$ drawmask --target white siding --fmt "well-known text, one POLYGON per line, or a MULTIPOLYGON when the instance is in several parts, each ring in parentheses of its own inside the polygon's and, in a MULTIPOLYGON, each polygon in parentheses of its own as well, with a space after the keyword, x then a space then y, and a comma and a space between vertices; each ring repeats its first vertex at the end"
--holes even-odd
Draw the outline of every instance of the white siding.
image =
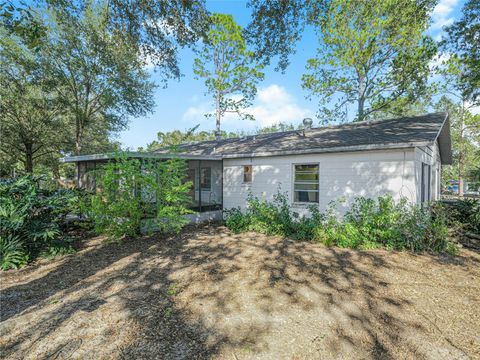
MULTIPOLYGON (((224 177, 223 200, 224 208, 228 209, 236 206, 246 207, 246 199, 249 192, 258 197, 271 200, 279 187, 282 192, 287 192, 291 203, 293 203, 293 185, 292 181, 294 164, 311 163, 319 163, 320 174, 319 187, 319 208, 324 211, 329 202, 344 197, 347 201, 344 206, 347 207, 354 197, 362 196, 374 198, 386 194, 391 194, 396 200, 405 197, 412 202, 416 202, 414 148, 405 150, 375 151, 323 154, 317 154, 231 159, 224 159, 224 177), (253 180, 251 184, 243 184, 243 165, 249 165, 253 166, 253 180)), ((299 213, 305 213, 307 206, 300 204, 293 204, 299 213)))
POLYGON ((441 171, 441 162, 439 148, 437 142, 433 146, 419 147, 415 148, 415 175, 416 193, 417 203, 421 203, 421 185, 422 163, 427 164, 431 166, 431 175, 430 188, 431 200, 438 200, 440 197, 441 171))

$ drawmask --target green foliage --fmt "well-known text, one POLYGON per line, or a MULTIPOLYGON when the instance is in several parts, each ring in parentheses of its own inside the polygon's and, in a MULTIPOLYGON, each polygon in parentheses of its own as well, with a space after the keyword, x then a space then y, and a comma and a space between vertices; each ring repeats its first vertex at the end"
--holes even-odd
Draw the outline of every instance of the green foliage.
POLYGON ((193 183, 185 182, 186 172, 186 161, 174 158, 163 161, 155 161, 131 159, 124 154, 120 154, 113 160, 95 172, 97 189, 85 205, 86 212, 93 221, 97 232, 107 235, 113 239, 118 240, 126 236, 131 237, 138 235, 142 229, 142 221, 148 217, 145 230, 149 231, 155 228, 167 233, 180 231, 187 222, 181 215, 189 213, 187 207, 191 202, 188 192, 193 183))
POLYGON ((325 213, 320 213, 317 206, 310 206, 310 217, 300 217, 289 209, 287 196, 278 192, 272 202, 261 200, 250 195, 248 201, 248 206, 244 212, 237 208, 226 211, 226 226, 234 232, 253 231, 268 234, 285 236, 300 240, 313 240, 328 246, 336 245, 342 247, 367 249, 380 248, 415 251, 454 252, 456 247, 448 240, 448 231, 444 214, 440 212, 432 213, 419 207, 410 205, 404 200, 397 203, 391 197, 387 196, 376 199, 356 198, 351 207, 340 220, 335 214, 336 202, 331 204, 325 213))
POLYGON ((470 175, 474 175, 474 171, 480 167, 480 114, 474 114, 465 107, 465 102, 456 102, 445 96, 443 96, 436 105, 436 109, 448 112, 451 129, 452 150, 453 160, 452 166, 445 167, 443 179, 447 181, 452 179, 461 181, 459 188, 460 195, 463 195, 463 180, 476 180, 470 175))
POLYGON ((254 119, 251 115, 243 111, 250 106, 256 94, 256 84, 265 76, 261 71, 264 67, 258 63, 254 53, 247 49, 247 45, 242 33, 242 28, 236 23, 231 15, 219 14, 211 14, 211 27, 207 34, 203 46, 198 52, 198 56, 194 61, 194 74, 200 78, 204 78, 207 91, 214 98, 215 108, 216 130, 220 133, 220 122, 225 113, 235 113, 242 119, 254 119))
POLYGON ((443 211, 450 225, 459 227, 464 230, 475 233, 480 235, 480 200, 476 199, 460 199, 462 200, 448 201, 444 201, 441 205, 440 211, 443 211))
POLYGON ((447 62, 451 65, 449 73, 455 77, 455 86, 461 97, 476 105, 480 105, 480 48, 478 44, 480 35, 480 4, 478 0, 467 0, 464 5, 462 11, 462 16, 451 25, 445 28, 446 37, 441 44, 445 52, 451 56, 447 62))
POLYGON ((1 262, 0 266, 4 269, 21 267, 51 247, 57 248, 56 253, 62 253, 63 249, 68 247, 63 237, 63 232, 66 214, 77 212, 78 193, 71 190, 49 191, 41 189, 39 185, 40 178, 27 176, 0 182, 0 242, 1 262))
POLYGON ((433 40, 423 35, 428 26, 428 14, 434 1, 417 2, 408 0, 360 1, 330 0, 326 9, 314 18, 314 24, 318 32, 320 46, 316 57, 308 61, 307 68, 309 72, 302 77, 304 87, 320 99, 319 117, 325 122, 344 118, 346 105, 353 103, 357 105, 356 120, 363 121, 371 114, 381 110, 398 100, 413 102, 427 90, 427 81, 429 73, 428 61, 436 54, 436 47, 433 40), (332 106, 332 100, 337 102, 332 106))
POLYGON ((153 106, 152 98, 154 85, 150 80, 139 57, 139 51, 128 39, 118 33, 109 31, 108 24, 109 11, 107 2, 88 2, 76 13, 71 13, 60 6, 49 8, 45 15, 50 27, 45 40, 45 44, 40 53, 40 63, 43 75, 49 77, 53 91, 61 101, 68 116, 71 138, 75 140, 73 147, 76 154, 81 153, 86 140, 86 134, 94 135, 96 131, 103 134, 124 129, 130 116, 141 116, 150 112, 153 106))
POLYGON ((22 244, 21 239, 10 234, 5 237, 0 235, 0 267, 2 270, 17 269, 27 264, 29 259, 29 257, 22 244))

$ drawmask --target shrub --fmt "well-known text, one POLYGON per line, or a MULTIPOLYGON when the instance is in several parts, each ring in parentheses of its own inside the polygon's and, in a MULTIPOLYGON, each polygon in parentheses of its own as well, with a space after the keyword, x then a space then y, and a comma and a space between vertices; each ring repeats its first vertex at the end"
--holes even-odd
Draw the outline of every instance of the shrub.
POLYGON ((40 188, 40 177, 26 176, 11 180, 0 181, 0 251, 1 255, 0 264, 1 269, 18 268, 32 260, 55 243, 58 248, 65 246, 64 231, 66 215, 77 210, 78 193, 72 190, 63 190, 53 191, 40 188))
POLYGON ((279 191, 274 197, 273 201, 269 202, 265 200, 261 200, 249 193, 247 200, 248 206, 244 214, 239 208, 235 208, 225 211, 226 217, 226 224, 232 231, 237 233, 245 231, 254 231, 267 234, 286 236, 291 235, 294 230, 300 227, 293 219, 299 215, 290 212, 287 196, 279 191))
POLYGON ((460 199, 462 200, 448 201, 438 204, 435 208, 436 211, 440 211, 444 215, 451 226, 459 227, 464 230, 480 235, 480 200, 476 199, 460 199))
POLYGON ((342 219, 337 218, 334 211, 339 202, 331 203, 325 213, 320 213, 317 206, 310 206, 310 217, 300 217, 290 210, 286 195, 279 192, 275 197, 273 202, 262 201, 249 194, 247 209, 243 213, 239 208, 226 211, 226 226, 234 232, 255 231, 267 234, 273 234, 291 237, 298 240, 313 240, 328 246, 334 245, 342 247, 367 249, 383 247, 389 249, 419 251, 432 251, 439 252, 444 251, 455 252, 455 246, 448 239, 448 230, 444 216, 439 213, 433 213, 428 210, 409 204, 404 200, 396 203, 391 196, 380 197, 376 199, 356 198, 342 219))
POLYGON ((193 183, 185 182, 186 174, 186 161, 178 159, 171 159, 160 162, 134 159, 130 159, 120 153, 113 161, 105 165, 95 173, 98 191, 90 197, 84 207, 87 214, 93 221, 97 232, 108 236, 113 239, 118 240, 124 237, 132 237, 140 234, 143 223, 145 232, 157 229, 165 233, 180 231, 188 221, 181 216, 191 212, 186 208, 191 202, 188 192, 193 183), (148 217, 148 221, 143 221, 148 217))
POLYGON ((27 264, 29 259, 28 255, 24 248, 20 239, 10 234, 7 237, 0 236, 0 267, 2 270, 17 269, 27 264))

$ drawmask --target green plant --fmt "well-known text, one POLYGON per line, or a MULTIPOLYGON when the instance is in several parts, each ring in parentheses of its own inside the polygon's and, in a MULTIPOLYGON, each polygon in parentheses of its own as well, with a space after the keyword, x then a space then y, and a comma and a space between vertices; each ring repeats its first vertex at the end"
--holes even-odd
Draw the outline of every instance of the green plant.
POLYGON ((96 171, 95 175, 97 180, 97 192, 90 197, 84 207, 88 217, 94 221, 96 231, 118 241, 125 237, 133 237, 139 235, 142 230, 149 231, 157 229, 164 233, 177 233, 189 222, 181 216, 191 212, 187 208, 191 201, 188 192, 193 183, 184 181, 187 173, 185 160, 175 158, 162 161, 144 161, 129 158, 124 154, 118 154, 115 159, 96 171))
POLYGON ((10 235, 6 237, 0 236, 0 267, 2 270, 17 269, 27 264, 29 259, 28 255, 23 247, 20 239, 10 235))
POLYGON ((33 259, 54 243, 59 248, 65 244, 61 238, 66 226, 65 218, 67 214, 77 211, 78 192, 69 190, 53 191, 42 189, 39 184, 41 177, 24 176, 16 179, 0 181, 0 231, 2 259, 0 267, 5 268, 19 267, 24 265, 29 261, 33 259))
POLYGON ((436 204, 435 209, 436 213, 440 212, 446 219, 450 225, 462 228, 464 230, 478 234, 480 234, 480 200, 476 199, 463 199, 459 200, 451 201, 436 204))
POLYGON ((263 201, 251 195, 248 198, 248 205, 244 212, 237 208, 226 211, 226 226, 234 232, 253 231, 290 237, 297 240, 311 240, 319 242, 327 246, 335 245, 341 247, 368 249, 381 247, 398 250, 446 252, 455 253, 456 246, 448 239, 448 232, 446 217, 441 212, 435 212, 412 205, 403 200, 396 202, 389 196, 380 197, 376 199, 356 198, 342 218, 336 214, 336 209, 341 200, 330 203, 325 213, 320 213, 318 206, 310 206, 310 217, 300 217, 290 209, 286 195, 279 192, 274 198, 273 202, 263 201))

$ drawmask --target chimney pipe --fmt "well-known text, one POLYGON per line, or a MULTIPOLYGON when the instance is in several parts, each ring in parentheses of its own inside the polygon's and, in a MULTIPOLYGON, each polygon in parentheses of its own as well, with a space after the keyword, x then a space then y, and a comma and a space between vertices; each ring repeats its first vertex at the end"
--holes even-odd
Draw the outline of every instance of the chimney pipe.
POLYGON ((312 127, 312 124, 313 122, 311 118, 305 118, 303 119, 304 131, 310 131, 312 127))

